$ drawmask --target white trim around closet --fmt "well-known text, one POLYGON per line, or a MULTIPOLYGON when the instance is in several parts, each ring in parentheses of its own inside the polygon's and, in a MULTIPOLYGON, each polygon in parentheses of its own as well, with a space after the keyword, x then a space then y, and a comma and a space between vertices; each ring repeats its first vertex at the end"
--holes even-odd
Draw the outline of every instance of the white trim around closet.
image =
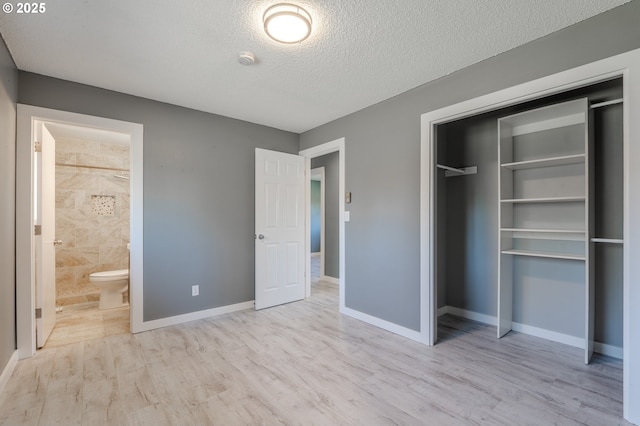
POLYGON ((625 53, 515 86, 424 114, 421 118, 421 198, 420 203, 421 231, 421 271, 420 278, 421 298, 420 302, 421 316, 420 338, 422 342, 433 346, 437 338, 437 301, 434 258, 435 250, 434 226, 435 208, 434 190, 435 176, 434 148, 435 144, 435 126, 493 110, 619 77, 623 78, 623 107, 624 195, 623 221, 624 225, 623 308, 623 366, 624 418, 631 422, 640 424, 640 405, 632 402, 640 400, 640 340, 632 338, 640 333, 640 310, 631 308, 640 305, 640 262, 630 262, 640 257, 640 220, 630 220, 640 217, 640 192, 631 190, 631 182, 640 182, 640 121, 631 118, 640 116, 640 48, 625 53))

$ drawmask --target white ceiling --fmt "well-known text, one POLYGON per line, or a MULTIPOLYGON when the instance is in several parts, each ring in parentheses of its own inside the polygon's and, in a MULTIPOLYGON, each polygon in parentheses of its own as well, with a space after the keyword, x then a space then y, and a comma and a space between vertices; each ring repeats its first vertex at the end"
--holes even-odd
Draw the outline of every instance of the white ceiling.
POLYGON ((0 13, 0 31, 19 69, 131 94, 300 133, 341 117, 625 3, 629 0, 300 0, 295 2, 309 11, 313 19, 312 36, 298 45, 281 45, 269 39, 262 29, 262 13, 277 0, 135 0, 65 0, 46 2, 46 12, 38 15, 0 13), (241 66, 236 60, 241 51, 251 51, 258 61, 252 66, 241 66))

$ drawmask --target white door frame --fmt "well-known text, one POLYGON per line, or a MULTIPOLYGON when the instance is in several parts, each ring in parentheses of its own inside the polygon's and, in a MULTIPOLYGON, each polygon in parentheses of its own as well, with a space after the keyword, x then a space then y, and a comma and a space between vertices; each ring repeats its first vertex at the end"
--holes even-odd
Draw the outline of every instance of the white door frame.
MULTIPOLYGON (((34 139, 40 143, 40 150, 39 161, 34 160, 34 165, 36 181, 34 199, 37 205, 34 209, 34 224, 38 223, 41 227, 41 235, 34 235, 35 296, 35 308, 41 310, 40 318, 36 318, 36 347, 40 348, 44 346, 55 326, 56 320, 56 284, 55 280, 56 240, 55 210, 56 172, 56 141, 44 122, 35 121, 34 126, 34 139)), ((35 152, 33 156, 38 157, 35 152)))
POLYGON ((130 169, 130 207, 131 211, 130 228, 130 254, 131 258, 130 277, 130 323, 132 332, 141 331, 143 310, 143 125, 122 121, 26 105, 18 104, 17 109, 16 183, 16 327, 17 347, 20 359, 32 356, 36 351, 35 328, 35 292, 34 271, 32 256, 34 248, 33 233, 34 226, 33 203, 33 160, 32 137, 33 122, 60 123, 106 130, 130 135, 130 169))
MULTIPOLYGON (((345 202, 344 198, 345 190, 345 138, 341 138, 300 151, 299 155, 305 157, 307 176, 310 176, 311 164, 311 159, 335 152, 339 152, 339 188, 338 190, 339 202, 339 309, 341 313, 345 313, 345 288, 346 284, 345 257, 345 224, 344 220, 345 202)), ((311 296, 310 261, 310 185, 307 185, 305 198, 306 212, 306 221, 305 266, 307 273, 305 274, 306 288, 306 298, 311 296)))
POLYGON ((640 263, 631 260, 640 258, 640 192, 631 183, 640 182, 640 119, 640 62, 640 49, 632 51, 582 66, 423 114, 421 121, 421 267, 420 287, 421 291, 421 321, 420 338, 423 343, 433 345, 437 337, 437 302, 435 270, 435 172, 435 126, 473 115, 576 88, 585 86, 616 77, 623 77, 623 93, 624 99, 623 112, 624 192, 623 305, 623 366, 624 417, 631 422, 640 424, 640 404, 631 402, 640 400, 640 339, 634 338, 640 334, 640 310, 632 308, 640 305, 640 263))
POLYGON ((315 168, 310 170, 310 180, 313 181, 313 176, 319 176, 319 181, 321 186, 320 201, 320 220, 321 224, 320 241, 320 276, 323 280, 325 277, 325 258, 326 254, 325 249, 325 227, 326 218, 325 211, 325 198, 326 194, 325 187, 325 166, 315 168))

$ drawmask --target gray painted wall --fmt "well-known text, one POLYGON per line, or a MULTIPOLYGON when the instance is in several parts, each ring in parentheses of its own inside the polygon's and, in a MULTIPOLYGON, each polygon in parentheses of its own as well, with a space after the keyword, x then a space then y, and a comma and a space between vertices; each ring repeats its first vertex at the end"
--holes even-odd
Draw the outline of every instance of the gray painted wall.
POLYGON ((419 256, 420 140, 420 115, 443 107, 640 47, 640 26, 636 23, 640 12, 640 2, 635 1, 469 67, 380 103, 304 133, 300 136, 300 149, 306 149, 341 137, 345 137, 346 177, 346 190, 353 193, 353 203, 349 206, 352 221, 346 224, 346 285, 345 302, 348 307, 414 330, 419 330, 420 262, 419 256))
POLYGON ((2 39, 0 37, 0 202, 1 206, 0 211, 0 372, 3 371, 16 347, 15 290, 15 164, 16 107, 18 88, 18 72, 2 39))
POLYGON ((478 166, 478 173, 473 175, 446 177, 442 170, 438 175, 439 186, 444 184, 444 193, 445 210, 441 211, 439 205, 438 229, 446 229, 445 234, 437 241, 440 247, 444 246, 444 264, 446 279, 446 301, 447 305, 495 316, 497 308, 497 259, 498 241, 497 237, 498 217, 497 201, 498 197, 497 134, 496 119, 492 117, 487 119, 470 120, 448 125, 447 136, 441 139, 439 134, 438 152, 445 151, 444 164, 455 167, 478 166))
MULTIPOLYGON (((639 2, 635 1, 513 50, 489 59, 383 102, 304 133, 299 138, 294 134, 109 91, 27 73, 20 73, 19 101, 23 103, 143 123, 145 127, 145 321, 253 299, 253 150, 256 146, 293 153, 341 137, 346 137, 346 183, 354 201, 349 206, 353 219, 346 226, 346 252, 347 270, 346 303, 349 307, 415 330, 419 329, 419 189, 420 115, 448 105, 640 47, 639 2), (189 286, 201 284, 201 297, 190 297, 189 286), (234 182, 232 190, 222 182, 234 182)), ((11 83, 15 70, 11 65, 0 76, 8 94, 0 96, 0 105, 7 99, 9 124, 5 129, 11 134, 11 112, 16 89, 11 83)), ((12 195, 2 193, 3 201, 13 202, 12 195)), ((0 49, 3 63, 7 61, 6 49, 0 49)), ((3 163, 3 177, 11 181, 13 173, 6 174, 3 163)), ((9 154, 7 165, 11 171, 14 165, 9 154)), ((15 230, 9 225, 9 235, 15 230)))
POLYGON ((339 278, 339 208, 339 153, 335 152, 311 159, 311 168, 321 167, 325 167, 325 253, 325 275, 334 278, 339 278))
POLYGON ((298 153, 298 135, 271 128, 84 85, 20 71, 19 82, 19 102, 26 104, 140 123, 144 124, 144 321, 254 300, 254 151, 256 147, 291 153, 298 153), (200 297, 191 297, 191 285, 200 284, 200 297))
POLYGON ((321 229, 322 225, 321 206, 321 182, 313 180, 310 183, 310 210, 311 222, 310 251, 313 253, 318 253, 321 249, 321 229))

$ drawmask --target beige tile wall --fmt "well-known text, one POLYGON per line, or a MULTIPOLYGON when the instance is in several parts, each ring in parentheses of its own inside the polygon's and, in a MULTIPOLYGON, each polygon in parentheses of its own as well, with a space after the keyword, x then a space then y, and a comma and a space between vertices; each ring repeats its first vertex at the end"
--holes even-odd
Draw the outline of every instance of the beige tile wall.
POLYGON ((82 140, 57 138, 56 146, 56 238, 63 241, 56 249, 56 292, 58 305, 67 305, 98 300, 100 290, 89 283, 89 274, 93 272, 127 268, 129 255, 126 245, 129 241, 129 180, 120 179, 113 176, 124 172, 77 167, 73 167, 80 165, 121 168, 129 169, 129 148, 125 146, 82 140), (92 195, 111 196, 115 197, 115 208, 112 215, 98 215, 92 208, 92 195))

